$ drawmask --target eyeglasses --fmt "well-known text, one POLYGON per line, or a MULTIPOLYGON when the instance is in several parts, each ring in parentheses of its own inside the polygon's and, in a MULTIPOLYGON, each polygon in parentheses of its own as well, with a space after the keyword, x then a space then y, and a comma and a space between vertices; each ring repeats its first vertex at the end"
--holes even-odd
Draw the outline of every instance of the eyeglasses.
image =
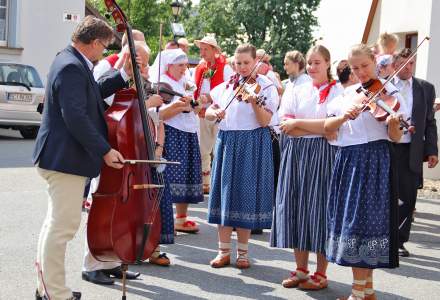
POLYGON ((105 45, 101 40, 97 39, 97 40, 101 45, 102 47, 103 45, 104 49, 108 49, 110 45, 105 45))

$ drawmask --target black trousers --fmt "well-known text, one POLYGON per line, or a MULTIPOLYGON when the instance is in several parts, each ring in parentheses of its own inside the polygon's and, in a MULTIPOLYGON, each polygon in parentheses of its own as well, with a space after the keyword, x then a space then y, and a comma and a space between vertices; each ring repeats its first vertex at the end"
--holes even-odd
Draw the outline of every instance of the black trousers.
POLYGON ((273 157, 274 175, 274 199, 275 199, 277 188, 278 177, 280 164, 280 145, 279 136, 275 131, 271 130, 272 142, 273 157))
POLYGON ((402 245, 409 240, 410 233, 412 222, 412 215, 415 208, 417 196, 417 190, 420 184, 421 175, 410 170, 409 164, 410 158, 410 144, 394 144, 397 166, 398 185, 399 205, 399 243, 402 245))

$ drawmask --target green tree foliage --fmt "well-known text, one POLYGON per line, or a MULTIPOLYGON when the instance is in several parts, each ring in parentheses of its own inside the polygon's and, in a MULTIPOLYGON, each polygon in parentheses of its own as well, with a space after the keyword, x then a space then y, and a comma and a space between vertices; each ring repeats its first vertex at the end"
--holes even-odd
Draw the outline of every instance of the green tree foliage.
MULTIPOLYGON (((272 61, 277 71, 284 72, 282 67, 284 54, 288 51, 294 49, 306 52, 313 42, 312 32, 318 21, 313 14, 319 4, 320 0, 200 0, 199 5, 194 6, 191 0, 183 0, 184 8, 179 20, 183 24, 189 40, 199 39, 208 33, 214 33, 223 50, 231 56, 239 43, 250 42, 258 48, 263 48, 269 51, 272 56, 272 61)), ((170 24, 173 18, 170 5, 173 0, 116 0, 128 17, 133 27, 144 32, 149 46, 152 50, 153 58, 157 52, 159 41, 159 23, 164 22, 164 42, 172 39, 170 24)), ((87 0, 92 4, 103 14, 106 10, 103 0, 87 0)), ((190 50, 190 55, 198 57, 198 50, 194 45, 190 50)))
POLYGON ((282 63, 284 55, 287 51, 295 49, 306 52, 313 42, 312 32, 317 23, 316 18, 313 14, 319 4, 320 0, 200 0, 198 8, 193 10, 193 16, 185 22, 185 27, 190 35, 200 37, 207 33, 214 33, 221 46, 228 54, 232 54, 238 43, 249 42, 259 48, 270 49, 270 53, 273 57, 272 62, 278 71, 282 71, 282 63))
MULTIPOLYGON (((150 60, 154 58, 158 52, 159 46, 159 37, 160 23, 164 23, 163 30, 164 28, 163 46, 168 41, 173 39, 170 24, 173 19, 170 5, 172 0, 159 1, 155 0, 116 0, 117 3, 128 18, 132 27, 141 31, 145 34, 147 43, 152 50, 152 54, 150 60)), ((94 6, 103 16, 107 10, 103 0, 88 0, 88 2, 94 6)), ((181 18, 188 18, 192 4, 190 0, 184 0, 184 7, 181 18)), ((110 23, 114 24, 113 19, 110 17, 110 23)))

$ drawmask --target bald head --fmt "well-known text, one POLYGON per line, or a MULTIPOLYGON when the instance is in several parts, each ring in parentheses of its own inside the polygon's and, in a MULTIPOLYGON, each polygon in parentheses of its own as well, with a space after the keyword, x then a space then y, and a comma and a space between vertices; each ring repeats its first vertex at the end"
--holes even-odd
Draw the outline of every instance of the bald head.
POLYGON ((180 49, 181 49, 187 54, 188 54, 189 48, 189 43, 187 39, 185 38, 179 38, 177 42, 180 49))
MULTIPOLYGON (((136 41, 140 41, 145 43, 146 42, 145 38, 144 33, 138 30, 134 29, 132 30, 133 40, 136 41)), ((121 42, 123 48, 128 43, 128 39, 126 34, 125 32, 123 36, 121 42)))

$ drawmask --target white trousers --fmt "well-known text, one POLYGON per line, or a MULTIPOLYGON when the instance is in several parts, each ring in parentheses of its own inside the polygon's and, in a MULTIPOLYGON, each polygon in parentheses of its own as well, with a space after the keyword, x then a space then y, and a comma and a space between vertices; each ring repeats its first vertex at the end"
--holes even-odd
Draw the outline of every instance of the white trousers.
POLYGON ((81 219, 81 210, 86 178, 85 177, 47 170, 37 167, 37 170, 40 175, 48 184, 48 207, 47 214, 41 229, 38 243, 37 258, 38 277, 37 281, 38 285, 38 291, 40 295, 45 294, 51 300, 65 300, 72 297, 72 291, 65 285, 65 257, 67 242, 72 240, 79 227, 81 219))
POLYGON ((216 139, 218 131, 218 126, 215 122, 209 121, 204 118, 200 118, 200 148, 202 165, 203 179, 203 184, 210 184, 211 177, 210 173, 211 169, 211 156, 216 139))
MULTIPOLYGON (((83 262, 83 266, 82 270, 87 272, 106 269, 112 269, 117 267, 121 265, 120 263, 114 262, 102 262, 95 259, 90 252, 88 245, 87 236, 87 231, 86 229, 85 240, 85 250, 83 262)), ((97 189, 99 184, 100 176, 97 177, 92 179, 90 184, 90 188, 88 196, 88 201, 92 202, 92 193, 94 193, 97 189)))
POLYGON ((107 270, 115 268, 122 265, 118 262, 102 262, 95 259, 90 252, 87 241, 87 234, 85 234, 85 250, 82 270, 87 272, 106 269, 107 270))

